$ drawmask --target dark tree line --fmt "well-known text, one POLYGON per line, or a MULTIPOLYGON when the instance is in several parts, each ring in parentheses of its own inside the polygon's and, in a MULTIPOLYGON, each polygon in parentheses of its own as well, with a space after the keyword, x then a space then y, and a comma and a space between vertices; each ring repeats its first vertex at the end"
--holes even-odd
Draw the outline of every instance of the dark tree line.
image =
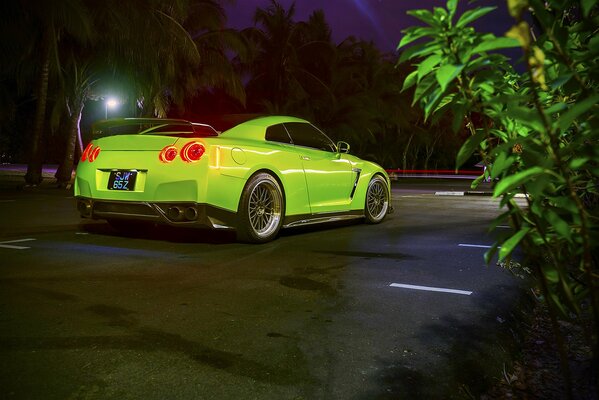
POLYGON ((88 101, 102 99, 108 91, 118 90, 131 106, 129 116, 200 116, 217 113, 243 112, 296 115, 313 121, 333 137, 350 141, 354 153, 376 161, 388 168, 452 168, 459 143, 443 122, 424 121, 423 113, 411 104, 411 93, 401 93, 401 86, 411 67, 397 64, 396 55, 381 53, 373 43, 350 37, 337 44, 332 41, 330 28, 322 11, 314 11, 306 21, 296 21, 294 4, 287 10, 274 0, 266 7, 255 10, 254 26, 240 31, 226 28, 226 16, 220 0, 156 0, 116 1, 64 0, 57 2, 38 0, 2 2, 0 13, 4 32, 0 43, 0 156, 5 160, 28 162, 26 181, 30 185, 40 184, 42 163, 59 163, 56 177, 59 184, 69 183, 78 155, 86 139, 81 130, 81 119, 88 101))

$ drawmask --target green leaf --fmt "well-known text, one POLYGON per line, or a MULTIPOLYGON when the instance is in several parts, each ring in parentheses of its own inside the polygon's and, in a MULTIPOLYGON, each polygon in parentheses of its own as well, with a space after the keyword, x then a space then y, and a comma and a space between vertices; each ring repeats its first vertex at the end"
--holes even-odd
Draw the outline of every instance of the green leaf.
POLYGON ((436 108, 433 112, 434 113, 435 113, 453 103, 454 100, 456 95, 457 94, 453 93, 451 94, 446 96, 441 100, 436 108))
POLYGON ((483 16, 496 9, 496 7, 481 7, 483 8, 478 8, 464 12, 456 24, 456 27, 459 28, 464 26, 470 23, 483 16))
POLYGON ((466 111, 466 106, 463 104, 456 104, 453 108, 452 132, 456 133, 459 131, 462 126, 464 122, 464 118, 466 111))
POLYGON ((433 26, 437 25, 437 22, 432 12, 428 10, 424 9, 420 9, 416 10, 410 10, 406 12, 406 14, 414 17, 428 24, 433 26))
POLYGON ((409 74, 405 79, 401 90, 402 92, 408 89, 416 84, 418 72, 419 71, 415 70, 409 74))
POLYGON ((524 107, 516 106, 512 106, 507 108, 507 116, 516 120, 520 123, 537 131, 537 132, 541 132, 545 130, 543 123, 539 114, 536 110, 524 107))
POLYGON ((425 105, 424 109, 425 113, 425 121, 428 119, 434 109, 436 109, 439 104, 442 100, 443 91, 436 87, 425 100, 425 105))
POLYGON ((473 180, 470 186, 471 189, 476 189, 482 181, 486 178, 487 173, 485 170, 485 173, 484 173, 473 180))
POLYGON ((432 91, 433 91, 436 86, 436 82, 433 76, 429 75, 419 82, 417 86, 414 94, 413 101, 412 105, 416 104, 420 99, 428 95, 432 91))
POLYGON ((435 29, 428 27, 412 27, 404 31, 405 33, 397 47, 397 50, 417 40, 429 35, 433 35, 436 31, 435 29))
POLYGON ((542 269, 543 275, 547 281, 554 284, 558 282, 559 282, 559 272, 553 265, 549 264, 543 264, 542 269))
POLYGON ((559 76, 550 83, 550 85, 551 89, 555 90, 560 88, 568 82, 570 81, 570 79, 575 75, 571 73, 569 73, 559 76))
POLYGON ((552 106, 545 110, 547 114, 552 115, 556 113, 560 113, 566 110, 567 109, 567 105, 566 104, 562 102, 559 102, 552 105, 552 106))
POLYGON ((492 258, 497 252, 499 248, 499 243, 495 242, 490 249, 486 251, 484 255, 484 259, 486 264, 490 264, 492 258))
POLYGON ((581 115, 588 111, 588 110, 599 102, 599 94, 595 94, 595 95, 581 101, 579 101, 569 110, 565 113, 558 119, 557 124, 559 129, 564 130, 570 127, 575 120, 581 115))
POLYGON ((441 49, 441 45, 433 43, 427 43, 423 44, 420 44, 410 47, 402 52, 399 59, 398 63, 401 63, 407 60, 431 54, 441 49))
POLYGON ((472 53, 477 53, 498 50, 507 48, 511 48, 520 47, 519 43, 516 39, 505 37, 493 38, 495 39, 486 40, 475 47, 472 51, 472 53))
POLYGON ((436 77, 437 81, 441 87, 441 90, 444 92, 449 84, 460 74, 464 67, 464 65, 449 65, 445 65, 436 70, 436 77))
POLYGON ((433 54, 420 63, 417 70, 418 72, 418 80, 420 80, 429 73, 438 65, 442 58, 441 54, 433 54))
POLYGON ((508 5, 508 9, 510 13, 511 16, 515 18, 519 18, 523 10, 527 7, 529 1, 525 0, 509 0, 507 1, 508 5))
POLYGON ((582 167, 589 161, 590 161, 590 158, 588 157, 578 157, 580 158, 575 158, 570 161, 570 168, 574 170, 580 169, 582 167))
POLYGON ((558 214, 553 211, 549 209, 550 210, 546 210, 544 217, 552 226, 559 235, 569 241, 571 241, 571 232, 570 227, 567 222, 562 219, 558 214))
POLYGON ((499 250, 499 260, 502 260, 512 253, 515 248, 528 233, 530 232, 531 228, 526 226, 518 231, 502 244, 499 250))
POLYGON ((537 166, 525 170, 520 172, 513 175, 507 176, 500 180, 497 184, 494 191, 494 197, 497 197, 519 186, 529 180, 545 173, 547 173, 545 169, 539 166, 537 166))
POLYGON ((496 178, 500 177, 503 172, 511 166, 515 162, 516 158, 513 156, 509 156, 507 152, 504 151, 499 153, 499 154, 494 161, 491 168, 491 177, 496 178))
POLYGON ((460 149, 456 157, 456 169, 462 166, 479 147, 481 143, 486 137, 485 133, 484 131, 480 131, 469 137, 460 149))
POLYGON ((589 16, 590 12, 595 5, 597 4, 597 0, 581 0, 582 7, 584 16, 587 17, 589 16))
POLYGON ((457 9, 458 0, 448 0, 446 6, 447 10, 449 11, 449 15, 450 19, 453 19, 457 9))

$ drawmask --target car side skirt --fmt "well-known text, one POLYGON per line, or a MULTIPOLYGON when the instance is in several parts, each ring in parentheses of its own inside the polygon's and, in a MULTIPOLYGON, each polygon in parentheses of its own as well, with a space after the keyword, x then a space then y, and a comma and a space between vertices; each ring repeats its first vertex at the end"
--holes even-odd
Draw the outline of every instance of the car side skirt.
POLYGON ((286 216, 283 224, 283 228, 287 228, 315 224, 340 221, 363 218, 364 214, 364 210, 350 210, 352 211, 341 212, 337 212, 314 214, 309 214, 286 216))

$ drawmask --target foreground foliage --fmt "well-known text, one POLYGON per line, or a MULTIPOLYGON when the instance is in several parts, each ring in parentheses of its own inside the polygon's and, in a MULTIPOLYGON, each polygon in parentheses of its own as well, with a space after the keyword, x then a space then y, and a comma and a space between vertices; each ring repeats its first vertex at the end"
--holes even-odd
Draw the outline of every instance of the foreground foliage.
POLYGON ((511 256, 519 245, 523 249, 525 267, 530 270, 540 297, 550 310, 559 348, 564 356, 562 369, 568 382, 568 368, 557 321, 559 317, 571 320, 583 327, 592 349, 595 369, 598 361, 599 295, 597 291, 599 280, 599 193, 599 105, 599 37, 596 33, 599 17, 597 2, 593 0, 508 0, 509 10, 516 24, 502 37, 477 32, 470 24, 481 16, 493 12, 493 7, 474 8, 456 18, 457 0, 448 0, 447 7, 409 12, 425 24, 407 29, 399 45, 403 51, 400 61, 411 60, 417 68, 404 80, 404 89, 414 88, 414 102, 420 104, 427 118, 438 118, 447 111, 452 115, 454 130, 467 129, 471 134, 456 157, 458 167, 477 151, 488 168, 474 185, 485 179, 495 179, 494 196, 501 197, 501 205, 508 209, 495 222, 495 226, 509 221, 513 229, 511 234, 500 238, 486 255, 487 263, 496 254, 509 265, 511 256), (525 73, 516 72, 505 55, 497 51, 514 47, 522 48, 525 73), (526 196, 526 206, 520 206, 514 199, 519 192, 526 196))

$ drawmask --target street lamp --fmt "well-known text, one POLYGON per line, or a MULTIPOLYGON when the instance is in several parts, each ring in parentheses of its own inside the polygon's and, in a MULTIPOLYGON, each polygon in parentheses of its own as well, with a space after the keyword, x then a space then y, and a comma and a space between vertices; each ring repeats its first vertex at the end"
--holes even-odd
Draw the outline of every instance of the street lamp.
POLYGON ((105 119, 108 119, 108 110, 109 108, 112 109, 116 108, 118 106, 119 102, 117 99, 111 97, 105 99, 105 119))

